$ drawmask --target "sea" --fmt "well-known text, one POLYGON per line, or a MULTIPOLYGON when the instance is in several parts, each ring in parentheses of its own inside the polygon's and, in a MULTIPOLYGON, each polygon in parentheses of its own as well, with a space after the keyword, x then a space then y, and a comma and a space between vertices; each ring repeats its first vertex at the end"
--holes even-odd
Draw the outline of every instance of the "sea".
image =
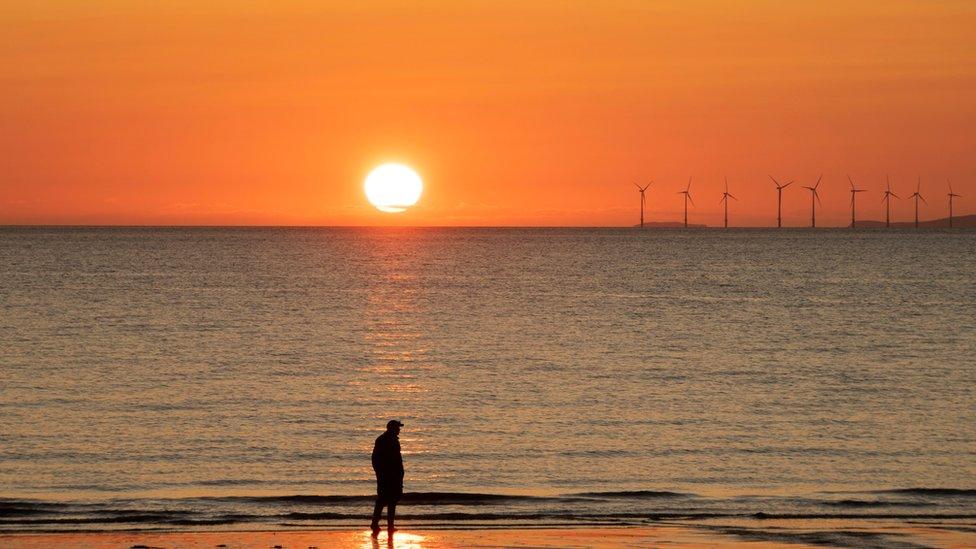
POLYGON ((645 523, 722 517, 965 521, 976 519, 976 230, 486 228, 88 228, 0 227, 0 531, 147 529, 366 528, 375 487, 369 451, 389 419, 401 419, 406 493, 398 511, 401 524, 443 528, 645 523))

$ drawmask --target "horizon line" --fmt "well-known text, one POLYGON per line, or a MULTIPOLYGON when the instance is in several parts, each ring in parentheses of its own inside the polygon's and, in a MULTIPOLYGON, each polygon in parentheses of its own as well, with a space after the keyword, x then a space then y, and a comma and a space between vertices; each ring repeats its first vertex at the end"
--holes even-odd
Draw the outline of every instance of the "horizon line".
MULTIPOLYGON (((682 226, 682 221, 654 223, 673 223, 673 226, 603 225, 329 225, 277 224, 174 224, 170 225, 160 224, 0 224, 0 229, 197 229, 220 229, 225 228, 248 229, 603 229, 670 230, 735 229, 810 230, 891 229, 909 229, 916 230, 911 221, 896 223, 908 225, 885 227, 884 221, 868 220, 859 220, 858 223, 877 223, 882 226, 864 226, 837 225, 812 227, 806 226, 745 225, 724 227, 720 225, 691 224, 687 227, 682 226)), ((965 229, 974 227, 922 226, 916 229, 965 229)), ((944 220, 948 223, 948 218, 941 218, 928 221, 919 220, 920 224, 944 220)), ((954 218, 976 216, 975 213, 965 216, 954 216, 954 218)))

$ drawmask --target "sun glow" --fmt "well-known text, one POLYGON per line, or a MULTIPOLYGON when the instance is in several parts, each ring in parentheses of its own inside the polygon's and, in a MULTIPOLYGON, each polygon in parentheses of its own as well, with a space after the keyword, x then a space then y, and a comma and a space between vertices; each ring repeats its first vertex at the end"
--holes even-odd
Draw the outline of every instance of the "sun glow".
MULTIPOLYGON (((424 549, 425 546, 430 547, 425 544, 426 538, 422 535, 403 532, 396 532, 393 540, 388 540, 382 545, 385 547, 395 547, 398 549, 424 549)), ((370 532, 362 532, 364 540, 362 545, 363 549, 372 549, 377 547, 379 543, 377 539, 368 537, 370 532)))
POLYGON ((423 189, 423 184, 419 175, 406 165, 389 163, 377 167, 370 172, 365 181, 364 188, 366 196, 370 203, 382 212, 397 213, 403 212, 418 201, 423 189))

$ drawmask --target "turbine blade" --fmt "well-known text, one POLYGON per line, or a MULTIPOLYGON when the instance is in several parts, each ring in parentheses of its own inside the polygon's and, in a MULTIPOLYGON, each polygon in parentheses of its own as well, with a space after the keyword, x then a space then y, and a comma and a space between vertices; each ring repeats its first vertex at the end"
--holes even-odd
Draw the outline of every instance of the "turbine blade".
POLYGON ((847 177, 850 183, 851 189, 854 189, 854 183, 850 175, 847 175, 847 177))
POLYGON ((819 204, 822 206, 822 202, 816 189, 814 189, 814 196, 819 204))
POLYGON ((693 206, 695 204, 690 194, 689 192, 686 196, 693 206))
POLYGON ((788 182, 782 186, 782 188, 786 188, 787 187, 793 183, 793 181, 790 181, 788 182))
POLYGON ((780 186, 778 181, 774 178, 772 177, 774 176, 769 175, 769 177, 774 183, 778 188, 780 186))
POLYGON ((822 180, 823 174, 820 174, 817 181, 815 185, 815 187, 818 187, 822 180))
POLYGON ((730 194, 728 196, 737 201, 739 200, 737 198, 730 194))

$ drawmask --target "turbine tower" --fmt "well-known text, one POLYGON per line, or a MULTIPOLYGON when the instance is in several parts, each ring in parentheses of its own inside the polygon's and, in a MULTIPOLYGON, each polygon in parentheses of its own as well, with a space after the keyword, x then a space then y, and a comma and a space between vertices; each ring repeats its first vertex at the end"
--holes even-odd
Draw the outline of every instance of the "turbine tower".
POLYGON ((851 228, 855 228, 856 224, 855 211, 856 200, 855 202, 856 193, 863 192, 867 192, 862 189, 856 189, 852 179, 848 174, 848 178, 851 186, 851 228))
POLYGON ((811 199, 812 210, 811 227, 814 228, 816 227, 816 219, 815 215, 816 211, 816 203, 821 201, 817 190, 822 179, 822 173, 818 178, 818 179, 815 185, 811 187, 809 186, 804 186, 803 188, 810 190, 812 194, 811 199))
POLYGON ((679 191, 678 194, 684 194, 684 228, 688 228, 688 204, 689 200, 694 206, 694 203, 690 195, 690 187, 692 180, 690 176, 686 189, 683 191, 679 191))
POLYGON ((724 192, 721 200, 724 204, 724 226, 727 230, 728 226, 728 199, 731 198, 737 201, 737 198, 732 195, 728 192, 728 188, 727 177, 725 179, 725 192, 724 192))
POLYGON ((635 182, 635 186, 639 189, 640 197, 640 228, 644 228, 644 220, 645 198, 645 191, 654 181, 647 183, 643 188, 635 182))
POLYGON ((770 179, 773 181, 776 186, 778 195, 777 214, 777 227, 781 227, 781 212, 782 194, 782 190, 789 186, 794 181, 790 181, 786 183, 781 185, 776 179, 769 175, 770 179))
POLYGON ((914 199, 915 211, 915 218, 914 225, 916 229, 919 228, 919 209, 918 203, 919 199, 920 199, 927 204, 927 203, 920 193, 920 177, 919 175, 916 192, 909 196, 914 199))
POLYGON ((949 201, 949 227, 952 228, 953 224, 953 208, 952 206, 954 197, 960 197, 963 195, 955 194, 952 190, 951 183, 947 178, 947 182, 949 186, 949 191, 948 195, 949 201))
POLYGON ((890 227, 890 197, 899 198, 896 194, 891 191, 890 186, 890 180, 886 174, 887 189, 884 193, 882 200, 885 204, 885 211, 886 215, 885 222, 885 226, 886 228, 890 227))

